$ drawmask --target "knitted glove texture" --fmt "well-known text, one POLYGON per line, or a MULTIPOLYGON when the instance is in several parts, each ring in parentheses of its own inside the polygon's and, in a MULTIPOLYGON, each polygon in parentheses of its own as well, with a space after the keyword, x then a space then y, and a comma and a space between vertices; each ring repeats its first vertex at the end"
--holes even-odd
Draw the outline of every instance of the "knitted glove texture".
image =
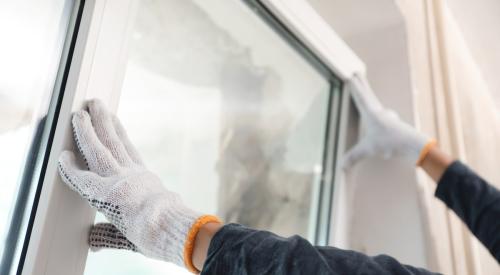
POLYGON ((364 77, 355 75, 348 84, 348 88, 361 115, 361 131, 362 135, 360 141, 347 154, 344 159, 344 168, 350 167, 363 158, 377 156, 385 158, 400 157, 416 165, 425 146, 434 140, 416 131, 413 127, 402 121, 394 111, 384 108, 377 98, 364 77))
POLYGON ((185 206, 178 195, 165 189, 158 177, 147 169, 136 150, 129 140, 124 129, 116 117, 110 114, 98 100, 88 102, 88 110, 84 110, 74 113, 72 121, 74 136, 78 149, 90 170, 80 168, 74 154, 69 151, 63 152, 59 159, 59 172, 64 182, 72 189, 77 192, 109 220, 112 224, 98 224, 92 231, 90 239, 92 248, 97 249, 103 247, 124 248, 137 251, 149 257, 171 262, 181 266, 185 266, 183 256, 185 241, 190 229, 201 215, 185 206))

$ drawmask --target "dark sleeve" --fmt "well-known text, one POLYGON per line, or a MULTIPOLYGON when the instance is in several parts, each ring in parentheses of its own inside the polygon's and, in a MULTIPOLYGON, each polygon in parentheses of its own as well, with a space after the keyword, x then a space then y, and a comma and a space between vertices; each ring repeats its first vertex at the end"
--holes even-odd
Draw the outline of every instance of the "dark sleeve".
POLYGON ((242 274, 257 274, 261 275, 268 274, 305 274, 309 275, 334 274, 414 274, 436 274, 424 270, 401 264, 393 258, 385 255, 370 257, 357 252, 328 247, 315 247, 306 240, 298 236, 283 238, 269 232, 256 230, 235 224, 230 224, 223 227, 214 237, 211 242, 203 270, 201 275, 214 274, 242 274))
POLYGON ((500 264, 500 191, 489 184, 460 162, 456 161, 448 167, 438 184, 435 195, 457 214, 468 227, 471 231, 487 248, 500 264))

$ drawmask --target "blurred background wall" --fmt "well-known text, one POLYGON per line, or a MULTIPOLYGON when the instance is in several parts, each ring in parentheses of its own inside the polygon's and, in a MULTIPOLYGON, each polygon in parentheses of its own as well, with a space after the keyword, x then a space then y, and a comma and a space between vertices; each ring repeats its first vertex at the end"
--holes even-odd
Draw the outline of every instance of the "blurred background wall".
MULTIPOLYGON (((500 64, 500 32, 495 31, 500 24, 500 2, 487 0, 475 1, 454 0, 420 1, 391 0, 369 1, 360 0, 346 1, 309 0, 326 21, 335 29, 367 65, 369 78, 375 91, 385 105, 397 111, 403 119, 438 139, 445 150, 464 161, 485 177, 493 182, 500 181, 496 168, 499 160, 487 152, 499 150, 499 129, 498 110, 492 102, 499 102, 500 80, 496 75, 500 64)), ((378 159, 365 161, 349 172, 348 179, 349 192, 353 194, 351 219, 347 221, 351 234, 347 243, 350 248, 373 254, 387 253, 406 263, 423 266, 447 274, 499 274, 500 268, 485 249, 475 241, 453 214, 447 211, 441 203, 433 199, 434 184, 425 176, 393 160, 389 162, 378 159)))

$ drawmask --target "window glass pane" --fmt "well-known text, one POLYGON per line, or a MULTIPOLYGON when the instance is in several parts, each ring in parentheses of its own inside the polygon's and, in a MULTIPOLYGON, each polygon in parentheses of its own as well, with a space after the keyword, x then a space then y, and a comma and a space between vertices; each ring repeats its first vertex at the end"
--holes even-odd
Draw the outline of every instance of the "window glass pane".
MULTIPOLYGON (((130 49, 118 114, 149 167, 161 177, 167 189, 180 193, 186 204, 202 212, 218 214, 225 222, 236 222, 284 235, 299 234, 311 240, 315 230, 318 185, 321 175, 331 87, 329 81, 320 74, 297 52, 241 1, 193 0, 147 0, 139 2, 139 8, 130 41, 130 49)), ((182 269, 129 252, 105 250, 88 255, 86 274, 190 274, 182 269)))
POLYGON ((44 126, 57 75, 73 2, 68 0, 17 0, 15 1, 0 1, 0 164, 2 176, 0 198, 0 253, 2 261, 0 273, 5 275, 16 252, 16 244, 22 244, 27 215, 30 214, 32 189, 38 179, 40 166, 39 157, 43 157, 46 144, 43 144, 44 126))

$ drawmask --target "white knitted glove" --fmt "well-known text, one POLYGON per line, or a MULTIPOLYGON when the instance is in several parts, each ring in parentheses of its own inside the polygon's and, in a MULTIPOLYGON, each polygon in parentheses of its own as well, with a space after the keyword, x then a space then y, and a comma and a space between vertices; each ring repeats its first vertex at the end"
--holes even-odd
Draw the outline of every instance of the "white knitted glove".
POLYGON ((384 108, 371 89, 366 79, 355 74, 348 84, 348 88, 353 96, 356 105, 361 115, 361 131, 362 135, 359 142, 347 154, 344 159, 344 167, 349 168, 361 159, 368 157, 377 156, 385 158, 401 157, 413 164, 418 164, 426 154, 431 147, 436 144, 436 141, 422 134, 406 123, 402 121, 394 111, 384 108))
POLYGON ((59 160, 59 172, 64 182, 77 192, 106 217, 116 228, 108 224, 99 224, 92 230, 91 247, 106 247, 125 248, 138 251, 146 256, 171 262, 181 266, 185 266, 192 271, 197 271, 192 264, 191 255, 195 236, 200 227, 207 222, 219 222, 216 217, 202 215, 184 206, 178 195, 165 189, 159 178, 145 167, 134 147, 130 142, 123 128, 116 117, 110 114, 98 100, 88 102, 88 111, 78 111, 73 116, 72 122, 75 142, 90 171, 79 168, 73 153, 68 151, 62 153, 59 160))

